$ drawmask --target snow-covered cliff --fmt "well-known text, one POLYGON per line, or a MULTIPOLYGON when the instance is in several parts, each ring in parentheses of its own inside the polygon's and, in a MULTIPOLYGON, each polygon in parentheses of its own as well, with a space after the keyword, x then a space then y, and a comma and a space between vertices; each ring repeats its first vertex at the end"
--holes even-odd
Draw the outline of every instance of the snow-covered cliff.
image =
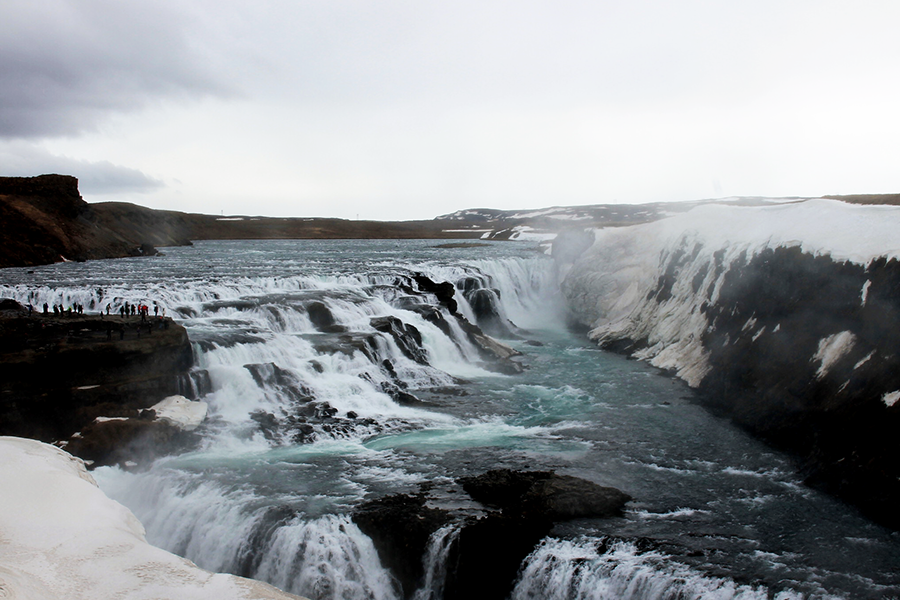
POLYGON ((667 219, 630 227, 594 230, 594 243, 576 259, 560 261, 561 285, 575 319, 590 328, 590 337, 605 347, 624 352, 673 372, 699 390, 706 404, 767 439, 799 455, 811 480, 860 505, 881 520, 900 525, 899 519, 886 513, 888 504, 900 500, 900 454, 892 441, 900 416, 900 206, 849 205, 835 200, 818 199, 757 206, 705 205, 667 219))

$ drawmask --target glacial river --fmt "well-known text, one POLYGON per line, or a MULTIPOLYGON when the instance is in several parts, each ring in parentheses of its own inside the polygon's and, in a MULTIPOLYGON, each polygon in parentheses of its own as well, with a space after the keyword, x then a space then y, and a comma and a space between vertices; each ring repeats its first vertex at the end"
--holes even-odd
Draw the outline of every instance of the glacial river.
MULTIPOLYGON (((105 493, 130 508, 145 525, 149 541, 209 569, 251 576, 314 599, 392 599, 398 592, 371 543, 347 516, 360 502, 392 493, 414 492, 426 481, 452 502, 455 478, 497 468, 554 470, 620 489, 635 497, 621 517, 560 523, 522 564, 513 599, 900 598, 900 536, 863 519, 853 508, 803 486, 791 460, 697 406, 689 386, 645 364, 600 350, 567 326, 552 261, 529 243, 491 243, 472 248, 438 248, 435 241, 288 241, 199 242, 192 247, 164 249, 165 256, 62 264, 0 271, 0 295, 36 305, 79 302, 90 312, 124 302, 156 302, 187 328, 195 349, 196 370, 208 373, 208 384, 196 389, 211 408, 198 449, 139 469, 101 468, 93 472, 105 493), (491 371, 457 328, 447 334, 414 309, 421 299, 403 290, 416 272, 437 282, 477 281, 493 293, 512 333, 502 341, 523 353, 524 373, 510 375, 491 371), (391 315, 419 330, 427 360, 418 362, 402 353, 390 336, 374 330, 372 319, 391 315), (335 331, 377 341, 370 351, 335 351, 335 331), (310 305, 324 305, 335 322, 330 334, 310 317, 310 305), (400 406, 390 392, 400 388, 428 404, 400 406), (309 412, 325 408, 338 418, 334 427, 309 412), (305 410, 311 417, 300 426, 295 418, 305 410)), ((430 577, 416 598, 440 598, 441 554, 425 556, 430 577)), ((456 293, 460 312, 475 321, 473 310, 460 291, 456 293)))

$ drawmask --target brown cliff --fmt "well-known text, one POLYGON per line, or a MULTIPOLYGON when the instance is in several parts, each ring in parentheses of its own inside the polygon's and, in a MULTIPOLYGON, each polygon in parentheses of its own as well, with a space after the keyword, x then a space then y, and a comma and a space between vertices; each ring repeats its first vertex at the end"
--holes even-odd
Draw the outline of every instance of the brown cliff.
POLYGON ((84 315, 61 316, 37 314, 30 315, 13 301, 3 300, 0 312, 0 435, 12 435, 50 441, 65 439, 94 421, 95 417, 137 416, 138 411, 179 392, 179 381, 193 365, 192 349, 184 328, 168 319, 152 318, 146 323, 139 317, 84 315))
MULTIPOLYGON (((71 260, 81 260, 141 255, 140 247, 146 243, 157 245, 177 245, 189 243, 189 238, 177 236, 177 231, 158 230, 153 219, 145 218, 143 222, 137 219, 125 226, 104 209, 98 210, 80 197, 77 178, 63 175, 42 175, 28 178, 0 177, 0 221, 4 232, 0 245, 0 267, 28 266, 71 260)), ((134 207, 136 213, 153 213, 158 211, 134 207)))

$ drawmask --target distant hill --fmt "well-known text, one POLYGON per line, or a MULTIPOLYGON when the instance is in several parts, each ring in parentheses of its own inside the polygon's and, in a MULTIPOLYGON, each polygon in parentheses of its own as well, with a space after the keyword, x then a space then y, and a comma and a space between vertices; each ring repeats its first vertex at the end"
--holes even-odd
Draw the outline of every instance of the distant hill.
MULTIPOLYGON (((0 243, 0 268, 28 266, 71 260, 77 261, 153 254, 155 247, 190 245, 192 240, 225 239, 434 239, 549 240, 562 230, 634 225, 685 212, 701 204, 718 203, 754 205, 800 201, 804 198, 767 199, 746 197, 673 203, 587 205, 524 210, 501 210, 485 208, 462 210, 430 220, 408 221, 355 221, 333 218, 278 218, 258 216, 219 216, 158 210, 121 202, 87 203, 80 197, 77 178, 64 175, 41 175, 34 177, 0 177, 0 223, 3 233, 0 243)), ((874 204, 900 204, 900 194, 886 195, 830 196, 848 202, 874 204)))
POLYGON ((0 268, 29 266, 70 260, 74 261, 142 255, 156 252, 152 247, 187 245, 193 240, 216 239, 411 239, 420 238, 451 239, 480 237, 482 231, 470 231, 456 223, 451 230, 445 223, 432 220, 395 222, 357 221, 329 218, 281 218, 238 216, 225 217, 157 210, 123 202, 86 203, 79 194, 77 178, 63 175, 42 175, 34 177, 0 177, 0 222, 3 232, 0 242, 0 268))

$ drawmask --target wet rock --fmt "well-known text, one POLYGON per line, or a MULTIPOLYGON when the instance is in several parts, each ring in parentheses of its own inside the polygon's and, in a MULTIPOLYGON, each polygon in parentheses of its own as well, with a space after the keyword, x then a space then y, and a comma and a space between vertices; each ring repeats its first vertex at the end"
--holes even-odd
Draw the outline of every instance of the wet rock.
POLYGON ((368 501, 353 511, 352 520, 374 543, 382 563, 399 580, 404 598, 410 598, 423 576, 423 558, 431 535, 452 519, 448 511, 426 506, 427 497, 423 494, 416 495, 399 494, 368 501))
POLYGON ((449 282, 445 282, 437 283, 432 280, 423 274, 417 273, 413 278, 420 290, 435 295, 440 303, 448 309, 451 314, 457 314, 458 306, 454 298, 455 292, 455 286, 449 282))
POLYGON ((627 494, 577 478, 548 472, 525 472, 499 469, 477 476, 458 479, 466 493, 489 508, 486 512, 474 516, 469 508, 451 511, 429 507, 427 503, 432 486, 423 485, 418 494, 399 494, 367 502, 354 511, 353 521, 373 540, 382 562, 401 581, 403 598, 410 598, 414 590, 420 586, 423 572, 422 561, 432 535, 446 524, 455 523, 460 530, 448 553, 446 578, 443 598, 450 600, 478 598, 506 598, 511 591, 522 561, 551 530, 554 522, 574 518, 615 516, 630 498, 627 494))
POLYGON ((199 443, 199 436, 166 422, 141 418, 122 418, 109 420, 98 420, 86 426, 78 436, 69 439, 65 445, 65 450, 87 461, 92 461, 92 467, 111 465, 129 466, 135 464, 146 464, 159 457, 178 452, 186 451, 199 443))
POLYGON ((346 328, 337 323, 330 309, 321 300, 308 303, 306 307, 308 317, 314 326, 320 331, 324 333, 338 333, 346 331, 346 328))
POLYGON ((402 322, 399 318, 392 316, 373 317, 370 322, 373 328, 392 337, 400 350, 406 357, 420 364, 428 365, 427 353, 422 346, 422 337, 417 328, 412 325, 402 322))
POLYGON ((486 286, 486 281, 475 277, 466 277, 457 282, 457 287, 469 303, 475 318, 476 324, 484 331, 491 335, 507 338, 517 337, 513 330, 514 326, 502 315, 500 307, 500 291, 486 286))
POLYGON ((244 366, 251 374, 259 387, 271 387, 276 389, 285 397, 296 403, 305 403, 314 399, 314 391, 307 386, 292 372, 282 368, 274 363, 251 363, 244 366))
POLYGON ((308 340, 319 354, 334 354, 341 353, 349 356, 359 351, 368 358, 371 362, 375 363, 377 358, 378 345, 372 333, 351 332, 337 335, 326 334, 304 335, 304 338, 308 340))
POLYGON ((451 328, 449 324, 440 309, 434 306, 425 304, 426 305, 414 305, 409 307, 410 310, 419 314, 428 322, 434 325, 449 338, 453 337, 451 328))
POLYGON ((398 404, 405 406, 424 406, 428 405, 415 396, 401 389, 395 384, 388 382, 382 382, 379 387, 382 391, 390 396, 398 404))
POLYGON ((625 504, 632 499, 629 495, 614 488, 601 486, 586 480, 549 471, 520 472, 506 469, 496 469, 478 476, 462 478, 458 481, 472 498, 486 505, 497 508, 508 514, 533 514, 554 521, 578 518, 601 518, 619 515, 625 504))
POLYGON ((178 386, 179 394, 193 400, 196 400, 208 394, 212 391, 212 383, 208 371, 204 369, 195 369, 178 378, 178 386))
POLYGON ((444 600, 467 600, 473 598, 507 598, 512 591, 521 563, 550 532, 553 523, 544 519, 527 519, 520 515, 509 515, 494 512, 478 520, 469 520, 461 530, 448 556, 449 567, 444 588, 444 600))
POLYGON ((259 425, 259 429, 267 440, 274 440, 278 439, 279 427, 278 419, 273 414, 260 410, 250 413, 250 418, 259 425))
POLYGON ((263 509, 263 514, 255 516, 253 529, 242 542, 236 554, 236 574, 242 577, 251 578, 258 573, 258 569, 272 542, 273 535, 292 520, 298 513, 289 506, 271 506, 263 509))

